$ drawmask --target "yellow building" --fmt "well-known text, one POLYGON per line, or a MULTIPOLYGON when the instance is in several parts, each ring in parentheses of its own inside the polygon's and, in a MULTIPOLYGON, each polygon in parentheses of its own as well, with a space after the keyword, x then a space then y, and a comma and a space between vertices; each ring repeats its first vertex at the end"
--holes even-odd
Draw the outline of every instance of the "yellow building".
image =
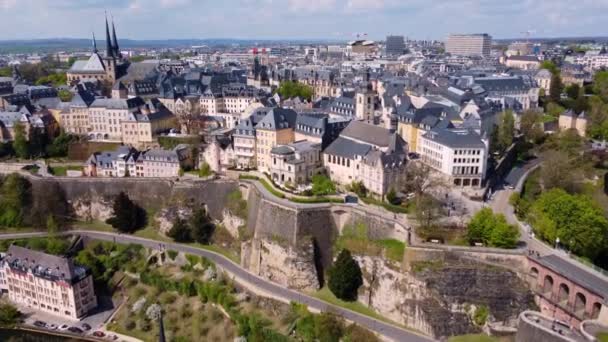
POLYGON ((256 145, 257 169, 263 172, 269 172, 271 164, 271 151, 273 147, 280 145, 285 145, 294 142, 295 137, 294 130, 297 114, 296 112, 290 109, 278 108, 274 108, 256 125, 256 145))

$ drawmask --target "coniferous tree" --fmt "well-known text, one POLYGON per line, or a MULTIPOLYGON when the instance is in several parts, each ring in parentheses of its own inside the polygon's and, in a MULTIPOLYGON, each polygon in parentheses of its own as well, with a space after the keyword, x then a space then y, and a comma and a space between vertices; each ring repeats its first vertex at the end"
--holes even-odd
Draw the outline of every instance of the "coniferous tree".
POLYGON ((194 240, 202 244, 209 244, 213 235, 215 229, 215 225, 211 221, 205 210, 201 208, 196 210, 193 214, 190 223, 192 231, 192 236, 194 240))
POLYGON ((113 206, 114 215, 109 219, 106 222, 119 231, 125 233, 132 233, 145 225, 146 218, 145 215, 145 211, 132 201, 130 199, 126 193, 122 192, 115 198, 113 206))
POLYGON ((185 220, 177 218, 173 224, 173 226, 167 235, 177 242, 188 242, 192 241, 191 231, 187 224, 185 220))
POLYGON ((332 293, 338 298, 347 301, 355 301, 357 298, 357 294, 359 287, 363 284, 362 273, 360 268, 356 260, 354 260, 349 250, 343 249, 338 256, 334 264, 330 269, 328 273, 329 277, 328 286, 332 293))

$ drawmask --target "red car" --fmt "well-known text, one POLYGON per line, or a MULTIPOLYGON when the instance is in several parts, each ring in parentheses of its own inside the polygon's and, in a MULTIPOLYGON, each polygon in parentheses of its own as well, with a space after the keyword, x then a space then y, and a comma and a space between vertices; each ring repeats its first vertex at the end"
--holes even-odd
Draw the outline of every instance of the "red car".
POLYGON ((101 337, 105 337, 105 333, 104 333, 101 331, 95 331, 93 334, 93 336, 103 338, 101 337))

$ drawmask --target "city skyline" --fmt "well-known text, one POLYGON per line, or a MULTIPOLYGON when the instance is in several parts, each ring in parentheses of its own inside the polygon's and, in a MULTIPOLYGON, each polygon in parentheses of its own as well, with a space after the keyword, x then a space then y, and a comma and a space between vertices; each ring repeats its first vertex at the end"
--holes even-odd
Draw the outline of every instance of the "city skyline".
POLYGON ((0 8, 4 17, 0 24, 0 40, 51 38, 86 38, 86 32, 96 31, 98 38, 105 11, 115 18, 122 37, 136 40, 185 38, 192 39, 230 38, 241 39, 315 39, 350 40, 366 32, 369 39, 382 39, 389 34, 399 34, 415 39, 443 40, 451 33, 488 33, 495 38, 526 38, 525 32, 530 31, 532 37, 602 36, 606 33, 595 30, 606 16, 608 1, 580 1, 574 9, 566 0, 547 2, 520 0, 509 3, 498 3, 488 0, 459 0, 446 3, 442 1, 350 0, 291 0, 279 2, 275 0, 228 0, 221 3, 206 1, 180 0, 114 0, 110 1, 90 0, 83 1, 65 0, 50 2, 39 0, 0 0, 0 8), (442 25, 430 25, 440 17, 442 25))

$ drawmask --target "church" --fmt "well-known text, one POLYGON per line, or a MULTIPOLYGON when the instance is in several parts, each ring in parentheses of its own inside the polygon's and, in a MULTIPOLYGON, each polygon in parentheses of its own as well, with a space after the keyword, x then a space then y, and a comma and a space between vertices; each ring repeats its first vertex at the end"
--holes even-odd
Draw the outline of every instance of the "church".
POLYGON ((107 16, 105 21, 106 39, 106 50, 103 56, 98 51, 94 33, 93 36, 93 52, 88 60, 77 60, 67 72, 67 79, 69 84, 72 85, 79 83, 81 81, 98 81, 111 87, 119 78, 126 74, 129 63, 122 55, 119 48, 114 22, 112 20, 112 38, 110 32, 107 16))

